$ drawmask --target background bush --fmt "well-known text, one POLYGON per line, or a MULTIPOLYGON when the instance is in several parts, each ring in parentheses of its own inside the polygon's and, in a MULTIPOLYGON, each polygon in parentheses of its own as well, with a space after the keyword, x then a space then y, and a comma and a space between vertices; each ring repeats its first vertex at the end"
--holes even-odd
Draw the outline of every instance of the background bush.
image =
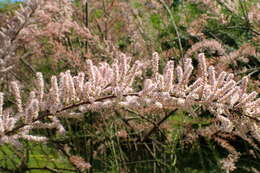
MULTIPOLYGON (((9 91, 8 80, 18 80, 22 87, 22 96, 25 101, 30 91, 34 86, 33 81, 38 71, 43 73, 45 79, 50 86, 50 77, 70 69, 72 74, 87 70, 86 59, 91 59, 97 63, 103 61, 110 62, 122 52, 130 56, 135 60, 149 60, 155 50, 162 58, 159 71, 161 71, 168 60, 180 61, 186 56, 192 57, 196 63, 198 53, 204 52, 210 64, 215 65, 217 71, 226 71, 234 73, 237 80, 245 76, 250 76, 249 90, 259 92, 259 67, 260 63, 259 52, 259 36, 260 32, 259 2, 255 0, 247 1, 218 1, 166 0, 151 1, 139 0, 127 1, 119 0, 85 1, 75 0, 72 5, 47 2, 53 6, 44 8, 45 16, 36 12, 32 14, 33 23, 28 23, 23 27, 29 29, 19 33, 14 39, 17 45, 14 50, 12 58, 7 64, 16 66, 1 76, 1 91, 9 91), (215 47, 210 44, 214 43, 215 47)), ((151 124, 147 119, 153 122, 160 120, 161 115, 154 114, 142 116, 132 111, 111 112, 99 113, 94 111, 86 113, 78 119, 67 118, 60 120, 67 131, 65 135, 58 135, 52 130, 37 130, 32 133, 48 136, 50 142, 42 144, 29 141, 21 141, 24 147, 18 148, 6 144, 0 146, 0 169, 4 172, 120 172, 182 172, 201 173, 228 172, 233 170, 225 167, 223 163, 235 163, 236 167, 232 172, 260 172, 259 142, 244 130, 227 133, 215 128, 213 124, 216 119, 212 114, 199 108, 194 108, 199 115, 196 117, 190 116, 188 111, 177 111, 146 140, 141 142, 137 140, 145 135, 151 124), (93 167, 82 171, 75 165, 71 156, 78 156, 93 167), (240 153, 238 160, 229 156, 234 151, 240 153)), ((16 17, 15 10, 19 9, 19 3, 0 2, 0 26, 4 27, 16 17)), ((12 106, 15 101, 11 95, 7 93, 5 107, 12 106)), ((137 88, 141 88, 141 80, 133 85, 137 88)), ((146 76, 151 76, 148 70, 146 76)))

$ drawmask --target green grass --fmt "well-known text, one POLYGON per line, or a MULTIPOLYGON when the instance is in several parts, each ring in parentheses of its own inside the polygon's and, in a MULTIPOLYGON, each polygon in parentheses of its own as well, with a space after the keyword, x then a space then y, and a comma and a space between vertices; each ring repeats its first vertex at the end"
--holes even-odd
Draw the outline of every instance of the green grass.
POLYGON ((9 169, 12 170, 19 170, 17 169, 23 160, 27 160, 26 164, 29 169, 34 168, 33 170, 29 170, 25 172, 27 173, 47 173, 51 172, 51 171, 40 169, 36 169, 37 168, 48 168, 52 169, 63 170, 62 172, 67 173, 74 172, 76 171, 66 171, 66 169, 71 170, 75 169, 73 167, 67 159, 59 152, 48 145, 46 144, 32 143, 34 142, 29 142, 26 144, 25 142, 25 148, 21 151, 14 147, 12 147, 8 145, 4 145, 0 146, 0 167, 4 167, 9 169), (23 159, 24 156, 27 159, 23 159))

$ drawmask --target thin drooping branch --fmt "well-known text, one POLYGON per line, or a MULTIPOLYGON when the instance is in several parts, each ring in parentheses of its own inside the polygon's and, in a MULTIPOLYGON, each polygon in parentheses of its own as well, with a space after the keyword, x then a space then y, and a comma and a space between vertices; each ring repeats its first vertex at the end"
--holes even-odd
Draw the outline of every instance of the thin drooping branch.
MULTIPOLYGON (((49 110, 45 111, 39 112, 39 114, 38 118, 33 120, 33 122, 36 122, 42 120, 47 117, 50 116, 55 116, 67 110, 73 109, 78 107, 82 105, 92 104, 91 103, 90 101, 84 101, 79 103, 70 105, 63 108, 59 110, 55 113, 51 113, 49 110)), ((9 131, 4 132, 6 136, 7 135, 11 135, 14 134, 21 129, 26 126, 31 125, 29 124, 22 123, 22 124, 16 126, 16 127, 9 131)), ((117 97, 114 95, 108 95, 110 96, 103 97, 96 100, 94 102, 104 101, 109 99, 113 99, 117 97)), ((130 96, 136 96, 139 94, 133 93, 131 93, 127 95, 130 96)), ((126 96, 125 94, 124 96, 126 96)))

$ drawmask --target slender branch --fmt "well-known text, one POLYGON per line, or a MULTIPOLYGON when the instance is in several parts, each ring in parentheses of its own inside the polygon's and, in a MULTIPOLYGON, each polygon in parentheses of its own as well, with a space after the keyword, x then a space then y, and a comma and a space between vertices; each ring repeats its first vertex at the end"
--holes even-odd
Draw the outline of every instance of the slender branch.
MULTIPOLYGON (((63 112, 63 111, 77 107, 83 105, 87 104, 91 104, 93 102, 88 101, 84 101, 76 104, 73 104, 69 106, 65 107, 62 109, 56 112, 57 113, 63 112)), ((114 95, 108 95, 110 96, 106 96, 95 100, 94 102, 98 102, 103 101, 108 99, 112 99, 118 97, 114 95)), ((136 93, 131 93, 123 95, 124 97, 129 96, 140 96, 136 93)))
POLYGON ((3 167, 0 167, 0 171, 8 172, 13 173, 13 170, 3 167))
POLYGON ((177 108, 175 109, 169 113, 167 114, 165 114, 165 115, 161 120, 156 123, 156 125, 152 126, 154 127, 150 129, 143 138, 142 140, 141 138, 141 142, 146 141, 157 128, 163 123, 173 114, 177 111, 177 108))
POLYGON ((126 118, 122 117, 120 113, 115 109, 114 111, 116 114, 124 123, 125 124, 131 129, 131 131, 135 132, 135 129, 130 125, 132 124, 128 123, 128 120, 126 118))
POLYGON ((179 33, 178 28, 175 21, 172 13, 169 7, 165 2, 164 0, 159 0, 160 3, 162 3, 164 7, 167 11, 170 17, 170 20, 175 30, 178 40, 179 47, 180 49, 181 57, 184 57, 183 49, 181 41, 181 38, 179 33))
POLYGON ((88 0, 86 0, 85 5, 85 26, 88 27, 89 23, 89 11, 88 13, 89 9, 89 4, 88 0))
POLYGON ((260 119, 256 118, 258 117, 254 117, 244 114, 242 114, 240 110, 234 109, 229 111, 233 112, 231 113, 235 113, 235 114, 240 116, 244 116, 259 123, 260 123, 260 119))
POLYGON ((33 67, 24 59, 27 57, 33 55, 33 53, 29 52, 26 53, 20 58, 21 62, 25 64, 35 76, 36 72, 37 71, 33 68, 35 67, 33 67))
MULTIPOLYGON (((88 0, 86 0, 85 5, 85 25, 88 29, 89 25, 89 4, 88 0)), ((87 54, 89 50, 89 48, 88 39, 87 41, 86 39, 85 43, 85 47, 87 54)))
POLYGON ((41 168, 33 167, 27 168, 27 170, 47 170, 51 172, 58 173, 61 171, 77 171, 73 169, 63 168, 51 168, 46 166, 41 168))
POLYGON ((248 75, 248 77, 253 76, 251 75, 259 71, 260 71, 260 67, 254 67, 256 68, 247 69, 243 71, 239 71, 234 74, 238 75, 245 74, 249 72, 250 72, 248 75))
POLYGON ((150 123, 157 127, 158 127, 158 129, 165 138, 167 138, 163 132, 160 128, 161 127, 157 126, 156 122, 138 113, 137 113, 134 111, 128 109, 124 109, 127 111, 131 113, 133 113, 138 116, 142 119, 145 120, 150 123))
POLYGON ((225 4, 225 3, 220 0, 216 0, 218 4, 219 4, 225 8, 231 13, 235 14, 235 13, 232 8, 231 8, 225 4))
MULTIPOLYGON (((84 101, 82 102, 78 102, 80 103, 70 105, 61 109, 57 111, 55 112, 57 113, 50 113, 50 111, 49 110, 43 111, 39 113, 39 117, 33 120, 33 122, 40 121, 38 120, 43 120, 45 117, 53 115, 52 116, 54 116, 56 114, 60 113, 67 110, 72 109, 76 107, 78 107, 82 105, 90 104, 93 102, 88 101, 84 101)), ((31 124, 27 124, 23 123, 19 125, 12 129, 12 130, 5 132, 5 135, 10 135, 22 128, 28 125, 30 125, 31 124)), ((110 96, 106 96, 95 100, 94 102, 104 101, 104 100, 116 98, 118 96, 112 95, 108 95, 110 96)), ((129 96, 138 96, 138 94, 136 93, 131 93, 123 95, 124 97, 129 96)))

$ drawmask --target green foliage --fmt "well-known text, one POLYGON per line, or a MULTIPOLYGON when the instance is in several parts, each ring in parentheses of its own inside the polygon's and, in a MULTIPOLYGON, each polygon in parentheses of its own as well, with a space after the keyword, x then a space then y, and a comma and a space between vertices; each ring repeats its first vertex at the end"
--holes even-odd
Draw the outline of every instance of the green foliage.
POLYGON ((124 37, 123 37, 119 40, 118 41, 118 45, 119 49, 123 51, 124 50, 129 46, 130 43, 131 45, 131 38, 128 36, 124 37))
POLYGON ((162 27, 163 23, 160 15, 155 13, 153 14, 151 14, 150 19, 150 21, 154 29, 161 30, 162 30, 162 27))
POLYGON ((7 170, 13 170, 13 172, 20 173, 51 173, 50 169, 61 170, 65 173, 74 173, 73 168, 72 166, 64 156, 55 149, 48 145, 44 144, 29 142, 24 142, 23 145, 24 148, 16 148, 8 145, 4 145, 0 146, 0 171, 3 166, 7 170), (26 167, 24 167, 20 166, 24 163, 26 163, 26 167))
POLYGON ((143 6, 142 3, 137 0, 132 0, 131 3, 132 7, 137 9, 142 7, 143 6))
POLYGON ((104 14, 103 10, 99 9, 95 9, 93 12, 93 17, 97 18, 97 19, 101 18, 104 14))
POLYGON ((0 3, 0 13, 6 13, 14 10, 18 8, 20 3, 22 2, 13 2, 10 0, 1 0, 0 3))

